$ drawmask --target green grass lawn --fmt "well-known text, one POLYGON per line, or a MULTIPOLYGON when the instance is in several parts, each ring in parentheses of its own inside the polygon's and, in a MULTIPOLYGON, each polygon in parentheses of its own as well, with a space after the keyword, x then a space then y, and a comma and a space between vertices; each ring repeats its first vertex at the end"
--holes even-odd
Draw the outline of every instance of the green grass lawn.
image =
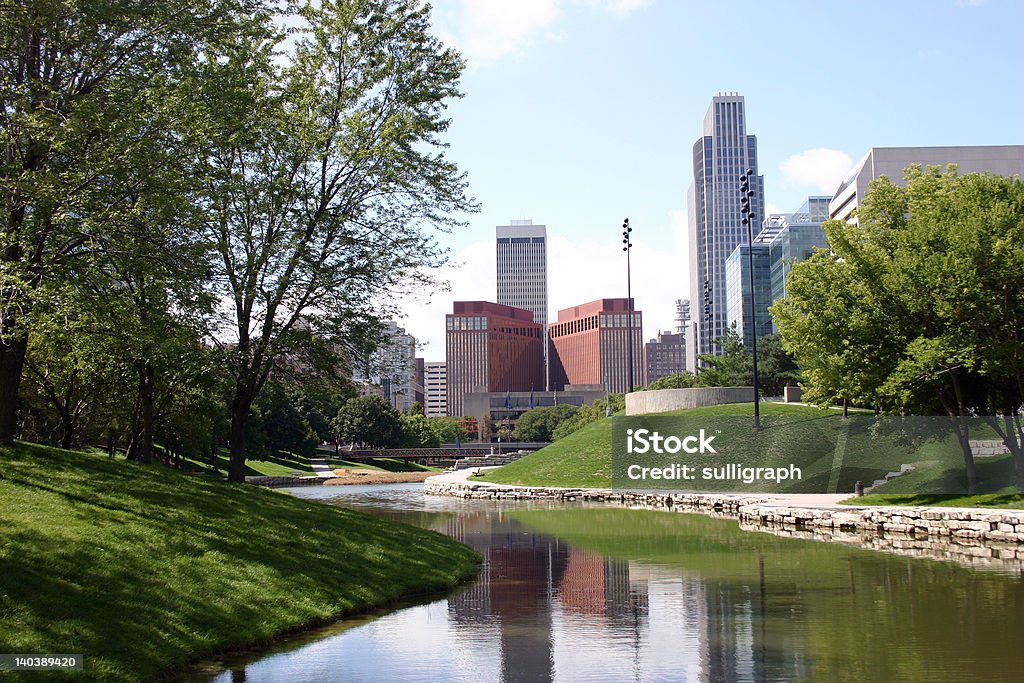
POLYGON ((868 494, 864 496, 847 499, 841 502, 848 505, 897 506, 917 506, 970 507, 1016 509, 1024 509, 1024 495, 1011 493, 1001 494, 982 494, 967 496, 944 494, 868 494))
MULTIPOLYGON (((526 457, 484 475, 478 478, 490 482, 521 485, 607 488, 612 486, 612 418, 603 418, 592 423, 572 434, 526 457)), ((716 417, 753 415, 753 403, 739 403, 668 412, 659 415, 668 416, 679 415, 716 417)), ((834 415, 835 410, 821 410, 813 407, 775 403, 761 403, 761 415, 767 417, 781 416, 810 417, 834 415)))
MULTIPOLYGON (((873 419, 852 421, 838 420, 838 410, 779 403, 763 403, 760 410, 767 426, 755 441, 738 433, 735 421, 720 421, 719 443, 731 444, 725 439, 736 438, 737 449, 725 450, 731 456, 718 462, 710 459, 700 462, 717 466, 726 460, 761 466, 786 466, 792 462, 803 470, 800 481, 754 483, 748 487, 734 480, 701 482, 687 486, 687 481, 644 482, 650 487, 729 491, 806 493, 852 492, 858 480, 866 485, 907 463, 916 469, 893 479, 877 490, 881 494, 903 494, 896 497, 854 499, 854 504, 895 504, 904 499, 909 506, 929 499, 947 505, 1021 506, 1023 482, 1014 472, 1010 456, 977 458, 978 493, 991 495, 968 497, 961 456, 955 441, 938 442, 926 439, 914 447, 899 440, 896 433, 878 427, 873 419)), ((507 466, 484 474, 479 480, 516 485, 608 488, 612 485, 612 420, 606 417, 541 450, 507 466)), ((675 416, 749 419, 754 406, 747 403, 719 405, 647 416, 637 420, 675 416)), ((983 425, 974 425, 974 438, 992 438, 983 425)), ((851 414, 871 416, 870 411, 851 410, 851 414)), ((656 420, 645 425, 651 429, 659 429, 656 420)))
POLYGON ((264 642, 283 632, 392 602, 398 598, 447 588, 474 574, 480 557, 469 548, 439 534, 259 488, 222 483, 153 466, 22 443, 0 454, 0 653, 83 653, 87 678, 120 681, 149 679, 220 650, 264 642))
MULTIPOLYGON (((310 476, 314 474, 308 458, 291 453, 279 453, 271 456, 261 456, 248 459, 246 465, 246 476, 310 476)), ((318 451, 316 458, 323 458, 330 469, 343 468, 359 468, 382 471, 398 472, 407 471, 442 471, 438 469, 403 460, 388 458, 375 459, 367 462, 354 462, 336 456, 332 451, 318 451)), ((216 456, 215 464, 208 459, 186 458, 186 469, 193 472, 204 472, 223 477, 227 476, 229 457, 228 450, 220 449, 216 456)))

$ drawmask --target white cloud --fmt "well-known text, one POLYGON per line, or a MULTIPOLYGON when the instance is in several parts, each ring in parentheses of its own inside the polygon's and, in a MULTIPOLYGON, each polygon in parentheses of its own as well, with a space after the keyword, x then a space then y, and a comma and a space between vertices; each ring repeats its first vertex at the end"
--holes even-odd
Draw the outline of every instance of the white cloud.
POLYGON ((445 360, 445 314, 452 312, 452 301, 475 300, 494 301, 496 294, 495 246, 493 240, 473 243, 452 257, 448 266, 437 274, 439 278, 446 279, 450 284, 450 290, 405 298, 400 306, 405 316, 399 323, 425 347, 417 353, 430 361, 445 360))
POLYGON ((565 39, 566 31, 555 27, 557 20, 575 5, 586 4, 593 11, 598 11, 621 17, 649 4, 651 0, 439 0, 434 5, 434 21, 437 33, 442 40, 458 48, 472 67, 477 68, 493 63, 506 56, 520 54, 536 41, 559 42, 565 39))
POLYGON ((638 9, 651 5, 652 0, 588 0, 591 7, 605 11, 619 17, 623 17, 638 9))
POLYGON ((453 3, 445 2, 438 3, 435 10, 436 21, 443 39, 455 45, 474 66, 481 66, 523 49, 539 34, 543 34, 553 23, 559 14, 559 0, 457 0, 453 3))
POLYGON ((987 0, 955 0, 955 4, 960 7, 978 7, 984 4, 987 0))
POLYGON ((848 155, 840 151, 817 147, 789 157, 780 166, 786 182, 795 185, 810 185, 816 187, 822 194, 832 194, 852 168, 852 160, 848 155))
POLYGON ((765 206, 765 210, 766 216, 783 213, 778 206, 770 202, 766 202, 765 206))
MULTIPOLYGON (((558 310, 602 298, 626 297, 626 270, 625 255, 618 240, 570 240, 561 236, 548 234, 549 321, 556 321, 558 310)), ((632 294, 638 308, 643 311, 645 340, 654 336, 658 330, 674 330, 675 299, 687 298, 689 289, 686 229, 686 211, 672 211, 663 225, 650 227, 651 234, 673 233, 675 239, 672 248, 656 248, 636 239, 631 253, 632 271, 632 294)), ((450 281, 451 291, 434 294, 429 300, 408 298, 402 305, 406 316, 400 323, 425 346, 419 353, 428 360, 444 360, 445 313, 451 313, 451 302, 459 300, 478 300, 495 301, 496 295, 495 249, 493 239, 474 243, 454 256, 452 260, 456 265, 439 274, 450 281)))

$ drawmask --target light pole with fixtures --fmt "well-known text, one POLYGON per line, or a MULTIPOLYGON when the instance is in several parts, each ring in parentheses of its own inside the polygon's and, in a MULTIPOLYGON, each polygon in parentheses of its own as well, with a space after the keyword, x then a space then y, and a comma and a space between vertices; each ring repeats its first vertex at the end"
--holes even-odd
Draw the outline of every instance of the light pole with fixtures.
POLYGON ((757 352, 757 339, 755 293, 753 252, 752 243, 752 233, 755 216, 751 200, 755 193, 750 188, 750 180, 753 174, 753 170, 748 168, 740 178, 741 207, 740 211, 743 216, 741 224, 746 226, 748 242, 748 257, 751 309, 751 329, 753 364, 754 420, 754 431, 761 431, 762 427, 760 421, 757 352))
POLYGON ((633 360, 632 339, 633 305, 631 295, 631 283, 630 252, 632 245, 630 239, 630 234, 633 230, 629 225, 629 219, 625 218, 622 225, 623 229, 623 250, 627 255, 627 354, 628 358, 627 362, 628 376, 628 392, 633 392, 634 388, 633 377, 633 360))

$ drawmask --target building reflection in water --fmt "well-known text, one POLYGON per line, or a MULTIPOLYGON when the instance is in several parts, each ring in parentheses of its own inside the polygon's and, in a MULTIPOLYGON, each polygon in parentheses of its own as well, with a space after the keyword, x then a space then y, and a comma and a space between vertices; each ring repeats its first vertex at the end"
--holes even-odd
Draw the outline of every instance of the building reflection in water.
MULTIPOLYGON (((677 570, 612 558, 570 546, 558 539, 528 530, 496 510, 453 516, 437 529, 475 548, 485 557, 478 582, 448 600, 449 626, 474 642, 497 629, 504 681, 577 680, 584 671, 594 680, 650 680, 670 675, 673 679, 712 681, 771 681, 809 676, 800 658, 801 647, 786 648, 784 636, 768 643, 765 612, 772 585, 766 576, 756 591, 744 584, 708 582, 705 577, 683 575, 677 570)), ((757 567, 759 557, 750 558, 757 567)))
POLYGON ((440 531, 474 547, 485 557, 479 579, 446 598, 372 617, 350 619, 324 633, 229 666, 215 680, 290 681, 436 680, 467 681, 649 681, 909 680, 1016 681, 1024 667, 1024 582, 1018 573, 974 572, 958 565, 741 530, 731 521, 699 516, 606 509, 551 510, 525 504, 490 505, 406 494, 399 488, 364 493, 377 512, 440 531))

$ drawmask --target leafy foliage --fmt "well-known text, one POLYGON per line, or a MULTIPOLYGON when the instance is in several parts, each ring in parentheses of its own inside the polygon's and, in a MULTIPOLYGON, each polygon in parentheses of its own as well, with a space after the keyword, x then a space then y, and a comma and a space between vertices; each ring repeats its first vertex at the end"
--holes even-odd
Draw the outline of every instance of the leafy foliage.
POLYGON ((687 371, 683 371, 660 378, 640 389, 641 391, 681 388, 691 388, 697 386, 697 376, 687 371))
POLYGON ((371 448, 396 448, 402 446, 405 438, 402 416, 393 406, 380 396, 372 394, 350 399, 339 411, 332 425, 339 440, 344 443, 361 445, 371 448))
POLYGON ((957 175, 955 168, 923 170, 917 165, 906 168, 904 189, 885 177, 874 181, 853 225, 831 220, 824 225, 832 253, 820 252, 792 269, 788 297, 773 306, 785 348, 792 353, 803 370, 808 399, 823 403, 845 398, 889 412, 947 415, 961 440, 968 480, 974 479, 966 422, 958 419, 969 415, 1005 415, 990 421, 1014 454, 1019 472, 1024 472, 1019 412, 1024 399, 1024 181, 984 174, 957 175))
POLYGON ((574 415, 563 421, 553 430, 552 439, 557 441, 577 431, 587 425, 606 416, 606 412, 613 414, 625 410, 625 399, 623 394, 610 394, 607 399, 599 399, 589 406, 582 406, 574 415))
POLYGON ((545 442, 553 440, 553 433, 563 422, 571 418, 579 411, 581 407, 563 404, 555 406, 545 406, 534 408, 523 413, 517 420, 514 433, 514 438, 519 441, 545 442))

